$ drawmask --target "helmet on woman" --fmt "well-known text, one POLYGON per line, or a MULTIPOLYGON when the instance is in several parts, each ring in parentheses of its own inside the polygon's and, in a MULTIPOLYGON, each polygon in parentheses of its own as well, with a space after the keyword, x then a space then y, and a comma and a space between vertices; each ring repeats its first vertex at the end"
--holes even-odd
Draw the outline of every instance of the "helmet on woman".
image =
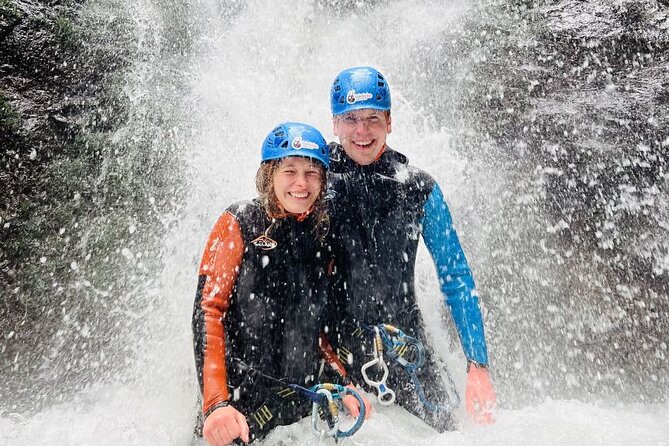
POLYGON ((387 111, 391 109, 391 99, 389 87, 383 75, 375 69, 371 67, 354 67, 342 71, 336 78, 332 85, 330 97, 332 114, 336 116, 350 111, 362 109, 374 109, 387 111))
POLYGON ((268 134, 263 143, 261 156, 262 162, 280 159, 287 157, 296 156, 305 157, 316 160, 323 164, 327 170, 329 166, 329 161, 330 153, 329 148, 322 134, 315 128, 307 124, 296 122, 285 122, 277 126, 268 134))

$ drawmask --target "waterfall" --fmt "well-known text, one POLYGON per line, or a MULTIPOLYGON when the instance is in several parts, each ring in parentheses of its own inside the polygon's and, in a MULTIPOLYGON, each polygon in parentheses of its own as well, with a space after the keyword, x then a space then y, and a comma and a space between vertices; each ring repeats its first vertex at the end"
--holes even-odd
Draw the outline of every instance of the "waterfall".
MULTIPOLYGON (((380 408, 351 441, 357 444, 457 444, 582 445, 666 444, 668 377, 666 340, 669 208, 666 197, 667 107, 660 102, 641 118, 626 113, 647 95, 656 102, 669 64, 662 33, 637 35, 659 45, 629 60, 629 67, 642 67, 617 78, 614 60, 585 16, 599 17, 598 30, 607 34, 627 1, 590 7, 558 1, 525 15, 507 5, 524 2, 415 0, 359 1, 309 0, 143 1, 94 0, 83 6, 78 25, 93 27, 97 45, 116 45, 128 57, 116 84, 129 116, 112 134, 98 181, 104 186, 114 171, 128 172, 121 181, 133 182, 138 208, 151 216, 150 224, 134 213, 120 216, 119 229, 128 239, 108 255, 122 259, 104 271, 104 281, 129 285, 123 295, 102 291, 109 313, 95 315, 108 321, 109 343, 98 348, 121 361, 99 376, 91 368, 77 387, 49 403, 48 394, 58 394, 58 380, 51 379, 49 391, 32 390, 45 401, 35 413, 16 407, 0 416, 0 443, 16 445, 61 444, 190 444, 197 403, 190 321, 200 255, 212 225, 230 203, 253 196, 261 143, 268 131, 281 121, 305 121, 333 140, 329 103, 329 86, 341 69, 358 65, 374 65, 387 77, 393 98, 391 147, 407 155, 412 163, 430 173, 442 186, 483 301, 493 377, 500 404, 497 424, 486 428, 471 424, 459 408, 462 430, 439 435, 397 407, 380 408), (565 33, 574 32, 575 53, 566 53, 563 40, 546 38, 546 28, 565 33), (620 175, 613 186, 597 188, 613 170, 620 175), (605 107, 615 132, 596 119, 605 107), (125 33, 117 42, 110 35, 120 22, 125 33), (623 94, 644 87, 635 98, 623 94), (650 180, 634 177, 641 169, 650 180)), ((416 277, 419 300, 434 347, 452 369, 459 388, 464 392, 464 359, 443 302, 428 253, 420 248, 416 277)), ((318 444, 305 421, 275 430, 264 444, 318 444)), ((667 34, 667 11, 649 1, 639 15, 667 34)), ((68 348, 50 339, 60 355, 68 348)), ((19 384, 22 376, 8 377, 19 384)))

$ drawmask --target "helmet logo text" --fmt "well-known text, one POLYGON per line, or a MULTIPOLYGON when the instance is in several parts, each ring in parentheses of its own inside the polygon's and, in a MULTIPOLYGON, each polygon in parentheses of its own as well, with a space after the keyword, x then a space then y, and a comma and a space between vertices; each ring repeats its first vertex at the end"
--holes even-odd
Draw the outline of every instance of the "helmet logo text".
POLYGON ((353 104, 359 101, 362 101, 370 99, 374 96, 373 95, 369 93, 356 93, 355 90, 349 90, 348 94, 347 92, 346 100, 348 104, 353 104))
POLYGON ((292 142, 292 145, 293 149, 297 150, 304 149, 315 150, 319 149, 319 148, 318 144, 308 140, 303 140, 302 137, 298 136, 299 137, 294 138, 292 142))

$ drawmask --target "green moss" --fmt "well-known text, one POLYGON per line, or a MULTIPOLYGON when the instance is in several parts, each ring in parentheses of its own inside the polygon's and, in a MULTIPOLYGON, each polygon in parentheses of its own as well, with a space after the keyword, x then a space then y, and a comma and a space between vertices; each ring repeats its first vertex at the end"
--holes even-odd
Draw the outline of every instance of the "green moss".
MULTIPOLYGON (((8 21, 17 18, 19 14, 18 10, 11 0, 0 0, 0 20, 6 20, 8 21)), ((0 25, 4 25, 2 22, 0 25)))
POLYGON ((55 33, 58 37, 62 44, 66 45, 72 45, 76 42, 75 35, 75 30, 74 26, 69 18, 62 15, 56 17, 54 24, 54 29, 55 33))
POLYGON ((20 115, 0 91, 0 134, 10 134, 16 132, 21 126, 22 121, 20 115))

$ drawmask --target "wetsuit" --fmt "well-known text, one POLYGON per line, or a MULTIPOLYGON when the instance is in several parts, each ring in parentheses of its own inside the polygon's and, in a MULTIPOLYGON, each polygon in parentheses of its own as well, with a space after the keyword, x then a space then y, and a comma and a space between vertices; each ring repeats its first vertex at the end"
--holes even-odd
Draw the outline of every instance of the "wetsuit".
MULTIPOLYGON (((340 145, 333 144, 329 180, 333 195, 331 206, 337 268, 335 291, 339 314, 344 316, 339 328, 338 349, 342 357, 354 360, 349 372, 363 385, 359 367, 372 358, 371 332, 364 335, 356 327, 385 323, 393 325, 419 340, 427 347, 428 359, 418 374, 429 401, 435 403, 444 402, 446 397, 442 381, 432 353, 426 342, 423 319, 417 304, 414 286, 414 273, 418 241, 421 235, 436 266, 444 301, 451 311, 467 360, 487 366, 488 360, 481 313, 472 275, 452 223, 451 217, 439 186, 429 174, 408 164, 406 156, 387 148, 373 164, 362 166, 349 159, 340 145)), ((391 363, 388 384, 397 394, 398 403, 440 431, 453 428, 452 421, 446 414, 426 411, 413 390, 409 379, 400 367, 391 363)))
POLYGON ((193 316, 193 327, 196 368, 203 400, 203 413, 205 417, 222 405, 231 404, 248 418, 252 438, 261 438, 275 426, 293 423, 309 413, 311 405, 280 384, 267 378, 263 374, 307 387, 316 382, 320 363, 319 333, 327 329, 326 312, 328 284, 326 274, 331 252, 314 236, 312 216, 300 221, 293 217, 273 220, 268 217, 259 201, 234 204, 219 218, 208 240, 201 263, 193 316))

